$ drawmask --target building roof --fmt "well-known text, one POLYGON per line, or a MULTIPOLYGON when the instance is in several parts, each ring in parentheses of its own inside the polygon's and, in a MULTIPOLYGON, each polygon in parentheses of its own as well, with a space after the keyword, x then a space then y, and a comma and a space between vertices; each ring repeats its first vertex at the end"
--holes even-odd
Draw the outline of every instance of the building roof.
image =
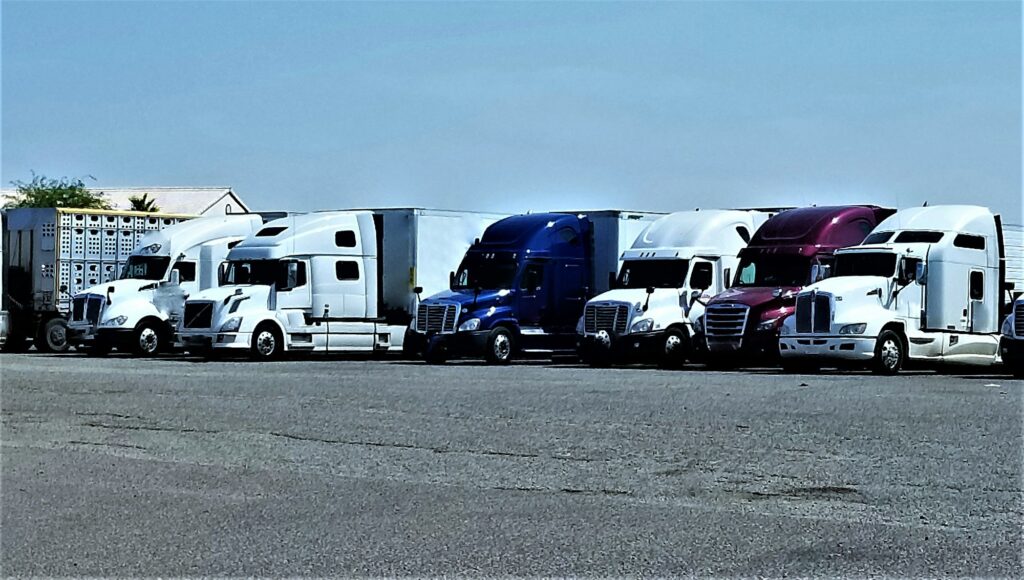
MULTIPOLYGON (((230 187, 90 187, 90 191, 102 193, 112 209, 127 210, 131 208, 130 197, 148 194, 149 198, 154 200, 161 213, 189 215, 201 215, 220 202, 226 197, 230 198, 236 213, 248 212, 249 208, 230 187)), ((17 197, 17 189, 3 187, 0 191, 0 198, 17 197)))

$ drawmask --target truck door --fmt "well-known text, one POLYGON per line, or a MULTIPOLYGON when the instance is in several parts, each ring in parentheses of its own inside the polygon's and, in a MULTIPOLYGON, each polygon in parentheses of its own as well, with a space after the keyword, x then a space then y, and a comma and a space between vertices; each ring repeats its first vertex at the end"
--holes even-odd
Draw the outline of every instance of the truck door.
POLYGON ((518 316, 520 327, 541 327, 549 311, 548 302, 549 288, 547 272, 549 263, 541 261, 531 261, 526 263, 520 277, 518 292, 519 300, 518 316))
POLYGON ((584 306, 588 298, 584 270, 581 264, 568 262, 557 265, 557 277, 553 310, 551 314, 551 325, 565 331, 573 331, 579 319, 582 315, 584 306))

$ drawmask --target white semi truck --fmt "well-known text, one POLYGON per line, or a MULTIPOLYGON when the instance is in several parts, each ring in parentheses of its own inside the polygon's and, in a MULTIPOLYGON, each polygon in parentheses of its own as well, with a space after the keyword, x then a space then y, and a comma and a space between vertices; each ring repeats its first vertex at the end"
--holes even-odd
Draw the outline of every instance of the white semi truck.
POLYGON ((146 234, 175 224, 193 216, 124 211, 63 208, 19 208, 4 210, 3 243, 3 310, 7 311, 8 329, 5 351, 23 351, 34 344, 37 350, 47 352, 62 352, 68 349, 66 321, 72 306, 72 297, 86 288, 116 279, 133 250, 146 234))
POLYGON ((1012 301, 1011 289, 1024 287, 1019 266, 1011 267, 1007 260, 1021 259, 1021 226, 1003 226, 1000 217, 982 206, 951 205, 904 209, 882 221, 860 245, 838 250, 831 276, 806 288, 798 294, 794 315, 785 320, 779 344, 784 366, 795 369, 856 363, 869 365, 876 373, 896 374, 906 362, 977 365, 991 365, 999 361, 999 326, 1012 301))
POLYGON ((382 352, 401 349, 405 332, 414 314, 419 294, 447 288, 447 273, 456 267, 469 245, 500 215, 410 208, 393 208, 368 211, 331 211, 292 216, 267 223, 252 236, 242 241, 229 252, 220 287, 199 292, 187 299, 178 332, 187 350, 199 353, 248 352, 255 359, 274 359, 286 352, 382 352))
POLYGON ((601 366, 616 362, 653 361, 667 367, 680 367, 691 353, 694 320, 703 314, 705 301, 727 288, 738 262, 738 254, 748 243, 756 230, 772 215, 768 212, 736 210, 702 210, 671 213, 650 223, 621 256, 621 268, 610 290, 588 300, 577 327, 580 357, 592 365, 601 366))
POLYGON ((140 356, 152 356, 165 351, 174 343, 175 330, 187 295, 217 286, 218 270, 232 246, 254 233, 264 224, 264 217, 258 214, 237 214, 197 218, 147 233, 128 257, 117 279, 84 289, 73 297, 68 326, 69 344, 93 354, 102 355, 114 348, 140 356))

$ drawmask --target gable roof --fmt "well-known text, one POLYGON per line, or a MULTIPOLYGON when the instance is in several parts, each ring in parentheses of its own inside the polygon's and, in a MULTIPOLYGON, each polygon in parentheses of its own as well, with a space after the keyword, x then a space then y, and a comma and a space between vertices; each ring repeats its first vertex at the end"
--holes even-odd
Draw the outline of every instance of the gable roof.
MULTIPOLYGON (((130 197, 148 194, 162 213, 186 215, 202 215, 227 197, 229 197, 236 213, 248 212, 249 208, 230 187, 90 187, 90 191, 103 194, 112 209, 127 210, 131 208, 130 197)), ((17 190, 12 188, 3 188, 0 192, 0 197, 4 198, 17 196, 17 190)))

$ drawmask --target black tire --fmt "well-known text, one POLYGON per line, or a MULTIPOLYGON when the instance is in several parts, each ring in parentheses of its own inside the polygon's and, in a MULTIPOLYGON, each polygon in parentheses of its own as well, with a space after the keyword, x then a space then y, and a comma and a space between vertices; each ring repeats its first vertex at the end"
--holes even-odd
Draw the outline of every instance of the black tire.
POLYGON ((686 362, 688 351, 688 341, 685 333, 678 328, 670 328, 664 333, 661 350, 658 354, 659 366, 665 369, 682 369, 686 362))
POLYGON ((515 341, 512 333, 509 329, 502 327, 498 327, 491 331, 486 342, 485 359, 488 364, 506 364, 510 363, 515 352, 515 341))
POLYGON ((871 364, 873 373, 885 375, 895 375, 900 371, 905 361, 906 353, 905 344, 899 334, 891 330, 883 330, 879 335, 876 343, 875 354, 871 364))
POLYGON ((33 342, 38 352, 55 353, 60 353, 67 352, 70 347, 67 338, 67 330, 66 321, 61 318, 51 318, 45 322, 40 326, 39 331, 33 342))
POLYGON ((1018 379, 1024 379, 1024 364, 1019 364, 1013 368, 1013 376, 1018 379))
POLYGON ((283 337, 279 329, 274 325, 265 323, 258 326, 252 335, 251 356, 254 360, 263 361, 277 360, 282 357, 284 350, 284 344, 283 337))
POLYGON ((143 321, 136 326, 131 336, 131 341, 128 347, 129 352, 135 356, 140 357, 152 357, 161 353, 166 347, 168 342, 163 328, 159 325, 151 321, 143 321))

